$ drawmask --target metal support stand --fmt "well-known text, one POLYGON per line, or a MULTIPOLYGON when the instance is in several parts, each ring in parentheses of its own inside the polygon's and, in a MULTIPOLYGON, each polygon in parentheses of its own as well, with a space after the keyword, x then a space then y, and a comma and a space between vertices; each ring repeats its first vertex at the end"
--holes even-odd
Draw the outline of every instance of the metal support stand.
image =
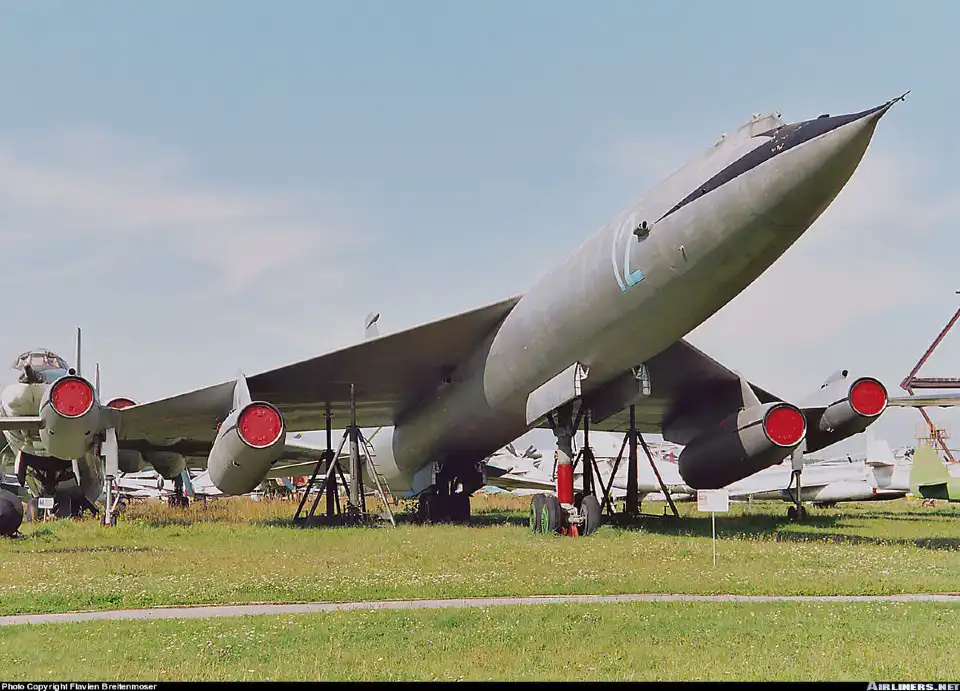
POLYGON ((670 493, 667 488, 655 464, 654 459, 645 441, 642 436, 637 435, 647 457, 664 495, 669 504, 674 517, 679 519, 679 513, 670 493))
POLYGON ((582 489, 581 498, 593 494, 597 494, 597 489, 603 489, 603 485, 596 459, 589 442, 589 417, 581 408, 581 413, 577 416, 583 420, 584 443, 573 464, 574 471, 579 464, 582 470, 582 489))
POLYGON ((625 435, 615 462, 607 485, 604 489, 603 503, 601 508, 610 516, 615 516, 611 495, 614 479, 618 470, 628 443, 631 445, 628 467, 627 498, 625 509, 625 514, 629 519, 639 515, 639 503, 637 443, 641 445, 647 457, 655 476, 675 518, 680 518, 678 510, 657 468, 651 451, 642 436, 636 432, 635 409, 631 405, 630 414, 631 425, 629 430, 625 435), (638 498, 631 503, 631 486, 633 495, 638 498), (630 506, 634 507, 634 512, 630 512, 630 506))
POLYGON ((611 492, 616 475, 623 457, 623 454, 629 440, 629 434, 625 434, 619 452, 614 463, 608 483, 603 492, 602 509, 606 511, 609 516, 613 516, 614 512, 612 496, 611 492))
POLYGON ((347 430, 349 440, 349 461, 350 483, 347 512, 358 517, 365 512, 363 489, 362 467, 360 462, 359 443, 360 432, 357 426, 355 392, 354 384, 350 384, 351 425, 347 430))
POLYGON ((316 465, 313 472, 308 481, 294 517, 294 522, 297 523, 313 518, 322 497, 326 496, 326 517, 332 519, 340 513, 340 504, 337 489, 337 476, 344 477, 338 461, 339 455, 346 440, 346 436, 342 439, 336 453, 332 448, 332 416, 329 409, 325 413, 327 447, 324 452, 323 457, 316 465), (309 512, 304 516, 300 516, 321 471, 325 474, 309 512))
POLYGON ((639 510, 638 467, 637 439, 638 435, 636 427, 635 406, 631 405, 629 409, 629 429, 628 433, 629 447, 629 454, 627 480, 627 489, 625 511, 626 516, 633 518, 638 514, 639 510))
POLYGON ((368 516, 365 498, 363 478, 364 463, 375 484, 385 509, 386 518, 395 526, 395 519, 388 503, 386 482, 375 465, 371 446, 356 424, 356 409, 354 388, 351 384, 351 424, 345 432, 335 453, 332 448, 332 417, 328 409, 325 414, 327 446, 322 458, 317 464, 306 486, 294 517, 294 523, 302 524, 313 520, 322 497, 326 496, 326 522, 341 524, 356 524, 364 522, 368 516), (349 442, 350 479, 348 484, 339 460, 344 447, 349 442), (303 510, 307 500, 322 470, 324 475, 309 511, 304 514, 303 510), (350 488, 346 507, 341 505, 337 485, 338 476, 342 486, 350 488))

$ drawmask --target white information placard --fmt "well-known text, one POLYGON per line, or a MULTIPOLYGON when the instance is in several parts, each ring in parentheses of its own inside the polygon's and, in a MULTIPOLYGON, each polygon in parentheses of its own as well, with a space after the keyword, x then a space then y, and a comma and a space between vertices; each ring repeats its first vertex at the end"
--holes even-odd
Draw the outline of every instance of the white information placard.
POLYGON ((697 497, 698 511, 705 512, 727 512, 729 509, 729 492, 725 489, 713 489, 711 490, 697 490, 697 497))
POLYGON ((713 556, 714 568, 717 563, 716 550, 716 523, 715 516, 716 512, 727 512, 729 509, 729 492, 725 489, 713 489, 709 490, 697 490, 697 499, 698 511, 711 513, 713 552, 713 556))

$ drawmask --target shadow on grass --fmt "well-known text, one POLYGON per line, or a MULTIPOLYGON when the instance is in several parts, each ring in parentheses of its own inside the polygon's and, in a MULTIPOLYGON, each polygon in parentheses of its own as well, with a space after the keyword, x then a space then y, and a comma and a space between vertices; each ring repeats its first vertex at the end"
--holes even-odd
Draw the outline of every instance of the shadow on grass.
MULTIPOLYGON (((528 527, 528 520, 527 516, 514 511, 505 511, 503 512, 485 512, 471 515, 469 524, 460 524, 463 528, 496 526, 503 525, 528 527)), ((274 527, 332 528, 350 526, 335 517, 329 522, 318 513, 314 520, 301 523, 294 522, 293 518, 273 517, 254 522, 255 524, 274 527)), ((399 513, 394 516, 397 525, 420 525, 421 523, 413 513, 399 513)), ((389 527, 389 522, 385 519, 378 523, 389 527)))
POLYGON ((154 547, 132 546, 66 546, 62 547, 40 548, 34 550, 38 553, 59 554, 82 553, 107 552, 114 553, 142 553, 156 551, 154 547))
MULTIPOLYGON (((717 532, 724 537, 753 539, 766 538, 779 542, 815 542, 863 545, 867 544, 891 546, 914 546, 926 549, 951 551, 960 549, 960 538, 942 537, 920 538, 886 538, 862 536, 835 531, 843 521, 849 520, 850 516, 810 516, 802 523, 796 523, 784 517, 761 515, 742 515, 718 521, 717 532), (817 528, 823 531, 803 530, 803 527, 817 528)), ((712 537, 711 518, 704 516, 689 516, 676 519, 672 517, 649 516, 630 522, 612 523, 617 529, 625 531, 639 531, 681 537, 712 537)), ((899 518, 902 514, 887 511, 883 517, 887 520, 899 518)))

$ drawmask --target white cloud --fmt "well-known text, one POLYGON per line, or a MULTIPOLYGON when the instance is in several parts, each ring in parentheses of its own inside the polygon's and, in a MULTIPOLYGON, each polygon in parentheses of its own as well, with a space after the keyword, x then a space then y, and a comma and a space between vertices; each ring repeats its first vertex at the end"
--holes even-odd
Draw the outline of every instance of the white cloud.
MULTIPOLYGON (((213 270, 211 286, 217 295, 239 291, 289 264, 324 249, 326 257, 362 240, 369 234, 356 226, 353 217, 331 200, 316 194, 298 194, 261 188, 225 188, 202 183, 190 169, 189 160, 181 152, 149 147, 106 131, 91 129, 70 131, 32 140, 0 141, 0 202, 13 218, 13 226, 37 230, 43 238, 81 239, 93 246, 113 247, 136 236, 137 243, 144 239, 213 270)), ((26 234, 19 233, 20 245, 26 234)))

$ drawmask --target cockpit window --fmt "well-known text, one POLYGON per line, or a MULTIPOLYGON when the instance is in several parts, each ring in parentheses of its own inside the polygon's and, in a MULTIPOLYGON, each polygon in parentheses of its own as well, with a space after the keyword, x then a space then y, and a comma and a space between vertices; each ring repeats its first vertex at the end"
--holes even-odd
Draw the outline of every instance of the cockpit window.
POLYGON ((22 353, 13 364, 13 369, 21 371, 29 364, 35 372, 39 372, 54 369, 67 370, 68 367, 65 361, 53 352, 45 350, 35 350, 22 353))

